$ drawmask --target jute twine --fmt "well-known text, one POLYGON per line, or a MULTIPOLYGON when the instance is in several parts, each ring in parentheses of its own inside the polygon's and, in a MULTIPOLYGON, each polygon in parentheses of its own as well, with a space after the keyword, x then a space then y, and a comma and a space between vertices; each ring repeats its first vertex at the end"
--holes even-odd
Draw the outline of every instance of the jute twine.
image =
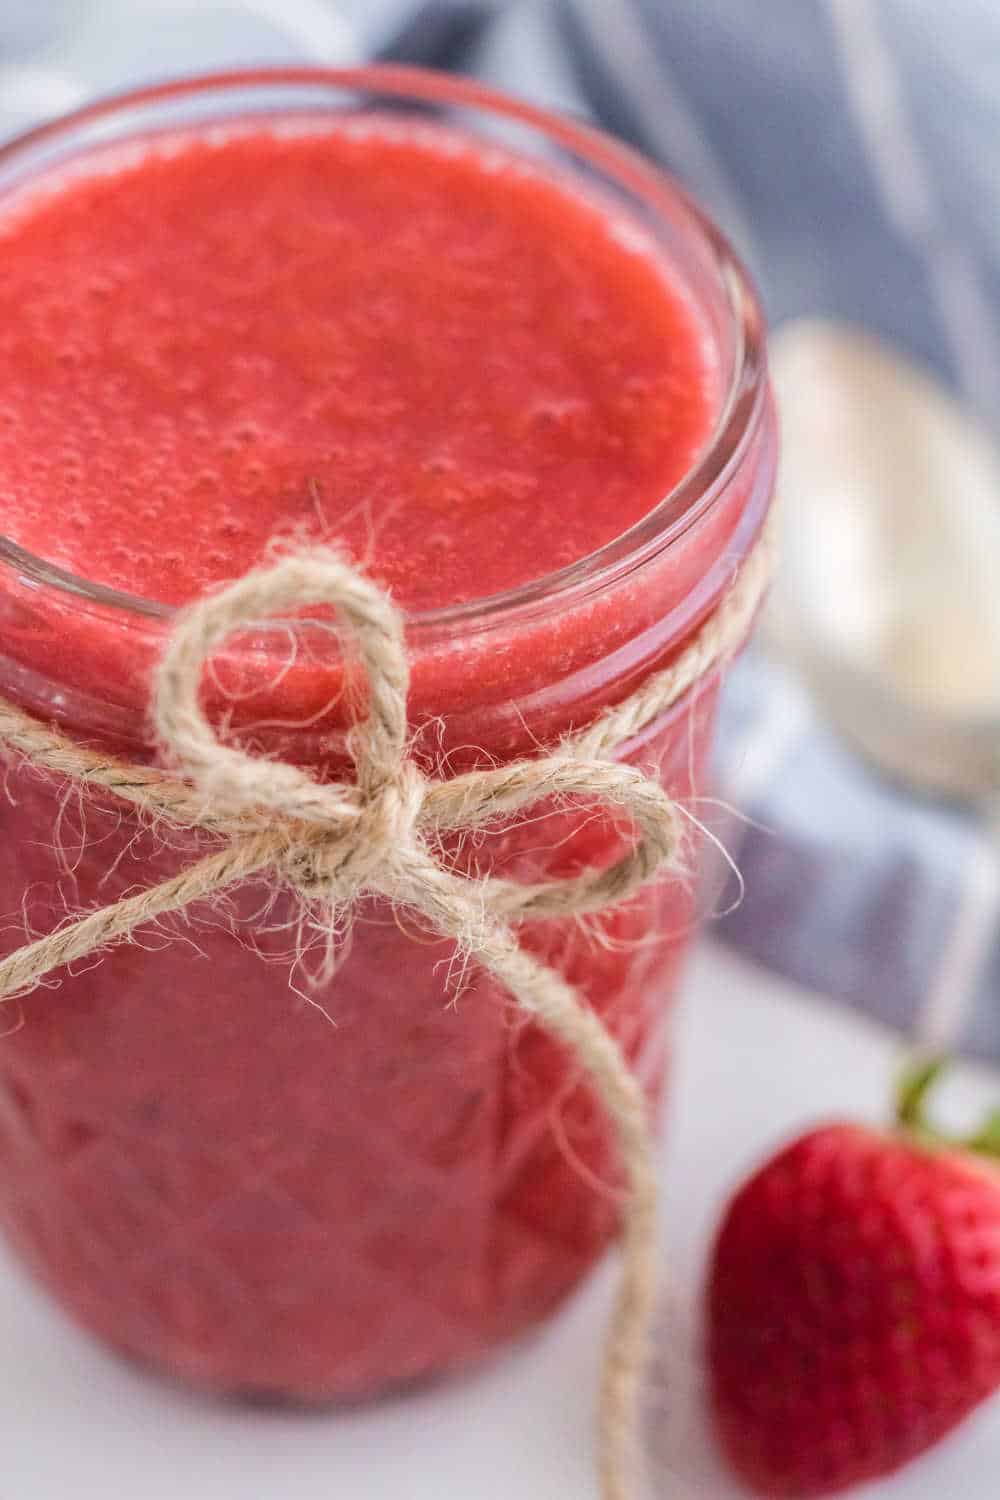
POLYGON ((543 756, 441 780, 424 776, 408 754, 407 701, 409 674, 402 617, 387 595, 334 551, 318 549, 285 558, 180 611, 154 681, 155 726, 163 754, 179 775, 100 756, 0 698, 0 748, 81 786, 105 789, 143 814, 180 828, 210 830, 223 838, 219 847, 162 884, 75 918, 0 962, 0 1000, 24 993, 49 973, 127 937, 143 925, 262 871, 311 903, 322 903, 334 924, 366 893, 415 911, 497 979, 523 1012, 571 1051, 588 1074, 616 1134, 626 1185, 622 1278, 606 1344, 600 1403, 600 1469, 603 1500, 629 1500, 636 1461, 639 1399, 654 1308, 656 1187, 653 1150, 644 1095, 613 1038, 578 993, 556 972, 519 946, 513 923, 601 911, 620 903, 671 865, 680 841, 681 816, 658 782, 612 757, 744 640, 771 570, 771 543, 766 533, 745 561, 734 584, 680 656, 585 730, 562 739, 543 756), (330 606, 368 675, 368 714, 348 736, 356 781, 322 784, 292 764, 260 758, 218 740, 199 703, 205 662, 231 635, 281 611, 330 606), (464 876, 443 861, 438 835, 482 828, 550 798, 580 797, 626 814, 635 827, 634 847, 610 868, 537 884, 464 876))

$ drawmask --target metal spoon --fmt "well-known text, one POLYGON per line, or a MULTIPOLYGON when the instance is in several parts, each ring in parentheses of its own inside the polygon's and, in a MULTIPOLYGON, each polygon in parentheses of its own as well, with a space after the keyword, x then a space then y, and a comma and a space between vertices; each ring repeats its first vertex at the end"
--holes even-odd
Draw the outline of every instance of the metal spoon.
POLYGON ((915 787, 989 805, 994 818, 1000 803, 1000 454, 989 437, 932 378, 867 335, 834 323, 811 321, 787 325, 772 341, 772 364, 782 426, 783 454, 779 483, 783 565, 765 625, 766 640, 801 671, 821 706, 839 729, 889 774, 915 787))

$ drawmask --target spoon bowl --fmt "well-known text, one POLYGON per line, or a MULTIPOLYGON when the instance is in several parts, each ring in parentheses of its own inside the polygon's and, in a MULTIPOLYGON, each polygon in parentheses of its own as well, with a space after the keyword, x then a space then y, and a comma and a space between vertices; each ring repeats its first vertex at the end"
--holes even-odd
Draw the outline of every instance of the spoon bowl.
POLYGON ((979 802, 1000 793, 1000 457, 992 441, 932 378, 864 333, 833 323, 810 320, 785 326, 773 339, 772 367, 784 437, 778 503, 784 556, 764 628, 770 647, 796 667, 835 726, 889 775, 921 790, 979 802))

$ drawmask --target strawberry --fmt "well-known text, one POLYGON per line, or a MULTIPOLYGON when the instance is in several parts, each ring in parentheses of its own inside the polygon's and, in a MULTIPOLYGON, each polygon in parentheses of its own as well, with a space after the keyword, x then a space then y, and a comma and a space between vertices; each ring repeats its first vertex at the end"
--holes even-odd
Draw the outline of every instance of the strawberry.
POLYGON ((893 1472, 931 1446, 1000 1385, 1000 1161, 1000 1115, 975 1139, 947 1144, 924 1124, 923 1105, 942 1064, 922 1065, 903 1085, 898 1130, 884 1133, 841 1122, 811 1131, 772 1159, 740 1190, 726 1212, 715 1246, 707 1290, 709 1376, 717 1430, 732 1466, 753 1489, 772 1499, 824 1495, 893 1472))

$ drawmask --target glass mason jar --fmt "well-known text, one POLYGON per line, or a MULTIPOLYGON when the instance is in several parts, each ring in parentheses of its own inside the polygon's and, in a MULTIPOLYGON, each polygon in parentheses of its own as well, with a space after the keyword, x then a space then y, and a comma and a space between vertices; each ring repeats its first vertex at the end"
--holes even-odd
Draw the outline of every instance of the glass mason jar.
MULTIPOLYGON (((295 955, 296 901, 253 882, 219 905, 205 903, 14 1002, 0 1048, 0 1222, 21 1255, 73 1316, 111 1344, 201 1386, 312 1401, 359 1396, 471 1360, 543 1317, 578 1281, 616 1231, 616 1166, 609 1131, 577 1066, 473 966, 452 974, 450 946, 374 900, 363 903, 334 978, 311 988, 295 955)), ((608 202, 671 261, 702 313, 725 384, 717 428, 690 473, 641 523, 590 557, 512 592, 411 617, 411 717, 419 756, 441 772, 531 752, 630 692, 680 650, 726 590, 761 528, 773 488, 775 440, 758 301, 726 243, 679 189, 654 168, 602 135, 459 81, 403 70, 332 72, 299 69, 198 79, 128 95, 38 130, 0 151, 0 193, 10 192, 96 144, 139 137, 155 130, 302 110, 312 117, 373 106, 432 114, 538 160, 608 202)), ((147 728, 150 673, 170 624, 169 608, 116 593, 0 541, 0 693, 82 741, 137 760, 155 756, 147 728)), ((101 905, 174 872, 203 848, 207 836, 145 826, 129 811, 11 758, 0 803, 0 941, 7 952, 79 907, 101 905)), ((671 998, 697 916, 693 868, 596 920, 526 924, 521 938, 578 987, 616 1035, 656 1106, 663 1088, 671 998)), ((224 695, 234 731, 253 722, 266 750, 338 775, 343 706, 328 700, 338 652, 328 633, 301 623, 294 659, 283 636, 257 633, 226 662, 244 690, 224 695)), ((455 856, 524 881, 566 875, 617 858, 625 832, 611 817, 564 804, 482 838, 455 856)), ((622 754, 655 773, 682 804, 702 791, 720 679, 714 671, 622 754)))

